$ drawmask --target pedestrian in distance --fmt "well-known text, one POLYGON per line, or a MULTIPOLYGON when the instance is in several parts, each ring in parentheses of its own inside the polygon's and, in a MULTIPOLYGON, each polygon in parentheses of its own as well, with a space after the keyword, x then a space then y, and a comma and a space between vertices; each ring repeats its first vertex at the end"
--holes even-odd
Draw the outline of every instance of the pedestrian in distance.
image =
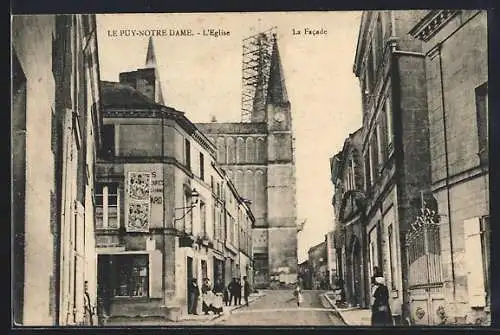
POLYGON ((297 306, 298 307, 300 307, 300 305, 303 301, 303 295, 301 286, 298 284, 297 284, 294 290, 294 293, 293 293, 296 300, 297 306))
POLYGON ((389 303, 389 295, 387 286, 385 285, 385 281, 384 277, 378 276, 374 278, 375 286, 373 292, 373 300, 371 322, 372 326, 393 326, 392 315, 389 303))
POLYGON ((230 282, 228 286, 229 296, 229 305, 230 307, 234 298, 234 300, 236 305, 236 294, 235 296, 236 290, 236 278, 234 277, 231 282, 230 282))
POLYGON ((248 282, 247 276, 245 276, 243 277, 244 281, 243 292, 244 293, 245 305, 248 306, 249 306, 249 300, 250 290, 250 286, 248 282))
POLYGON ((226 307, 230 305, 230 297, 229 288, 224 285, 223 286, 223 301, 226 307))
POLYGON ((242 291, 241 279, 239 278, 236 279, 235 292, 235 304, 236 306, 241 305, 242 291))

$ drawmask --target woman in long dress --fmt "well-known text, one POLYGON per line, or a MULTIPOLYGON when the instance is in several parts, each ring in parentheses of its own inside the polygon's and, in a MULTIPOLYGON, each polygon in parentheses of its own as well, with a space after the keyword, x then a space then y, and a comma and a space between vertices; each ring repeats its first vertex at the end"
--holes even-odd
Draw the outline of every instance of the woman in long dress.
POLYGON ((373 296, 372 313, 371 320, 372 326, 393 326, 392 315, 389 303, 389 295, 387 286, 385 285, 385 281, 383 277, 375 277, 375 284, 373 296))

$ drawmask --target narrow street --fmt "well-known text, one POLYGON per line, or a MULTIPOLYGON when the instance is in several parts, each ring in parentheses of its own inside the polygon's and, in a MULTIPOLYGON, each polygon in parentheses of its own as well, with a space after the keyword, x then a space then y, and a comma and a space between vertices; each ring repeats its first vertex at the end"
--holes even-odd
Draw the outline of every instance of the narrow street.
POLYGON ((304 291, 304 301, 300 307, 297 307, 291 290, 267 291, 267 294, 253 303, 248 307, 243 307, 217 320, 214 324, 222 326, 316 326, 320 325, 329 326, 340 326, 344 325, 341 319, 334 314, 332 309, 327 304, 321 296, 324 291, 304 291))

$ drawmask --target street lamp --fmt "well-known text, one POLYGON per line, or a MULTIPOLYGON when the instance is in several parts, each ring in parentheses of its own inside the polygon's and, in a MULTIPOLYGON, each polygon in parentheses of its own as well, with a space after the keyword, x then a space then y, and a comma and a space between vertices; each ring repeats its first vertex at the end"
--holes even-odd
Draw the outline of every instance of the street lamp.
POLYGON ((174 218, 174 227, 176 227, 175 223, 181 220, 195 208, 198 202, 198 199, 200 195, 198 191, 194 188, 193 188, 188 195, 189 195, 190 198, 194 199, 194 202, 190 205, 183 207, 174 208, 174 210, 187 209, 182 216, 178 218, 174 218))

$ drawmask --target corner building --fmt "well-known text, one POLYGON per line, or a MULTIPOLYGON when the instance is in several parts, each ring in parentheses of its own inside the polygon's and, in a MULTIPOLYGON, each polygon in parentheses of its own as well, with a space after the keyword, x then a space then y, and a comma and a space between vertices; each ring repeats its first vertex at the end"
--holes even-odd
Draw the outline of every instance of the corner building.
POLYGON ((226 272, 230 276, 245 275, 251 261, 249 238, 253 221, 251 211, 228 181, 222 170, 215 165, 216 149, 213 143, 181 112, 163 105, 158 85, 160 81, 156 70, 152 40, 150 39, 145 69, 120 74, 120 82, 101 82, 104 119, 103 124, 103 151, 97 165, 98 181, 95 192, 97 211, 96 229, 98 260, 98 275, 100 306, 105 318, 134 317, 160 317, 176 320, 188 312, 189 298, 186 285, 195 278, 201 288, 204 277, 214 283, 216 279, 224 279, 226 272), (233 220, 227 221, 226 208, 229 202, 233 205, 233 220), (231 264, 226 271, 226 263, 231 264))
POLYGON ((253 230, 254 281, 257 288, 265 288, 295 283, 297 279, 297 230, 295 159, 294 154, 291 106, 287 96, 284 76, 276 39, 275 38, 271 54, 270 72, 266 90, 258 85, 254 99, 254 109, 251 116, 251 122, 229 123, 200 123, 196 125, 217 145, 217 161, 226 171, 240 193, 244 198, 251 201, 251 208, 255 218, 255 226, 253 230))

